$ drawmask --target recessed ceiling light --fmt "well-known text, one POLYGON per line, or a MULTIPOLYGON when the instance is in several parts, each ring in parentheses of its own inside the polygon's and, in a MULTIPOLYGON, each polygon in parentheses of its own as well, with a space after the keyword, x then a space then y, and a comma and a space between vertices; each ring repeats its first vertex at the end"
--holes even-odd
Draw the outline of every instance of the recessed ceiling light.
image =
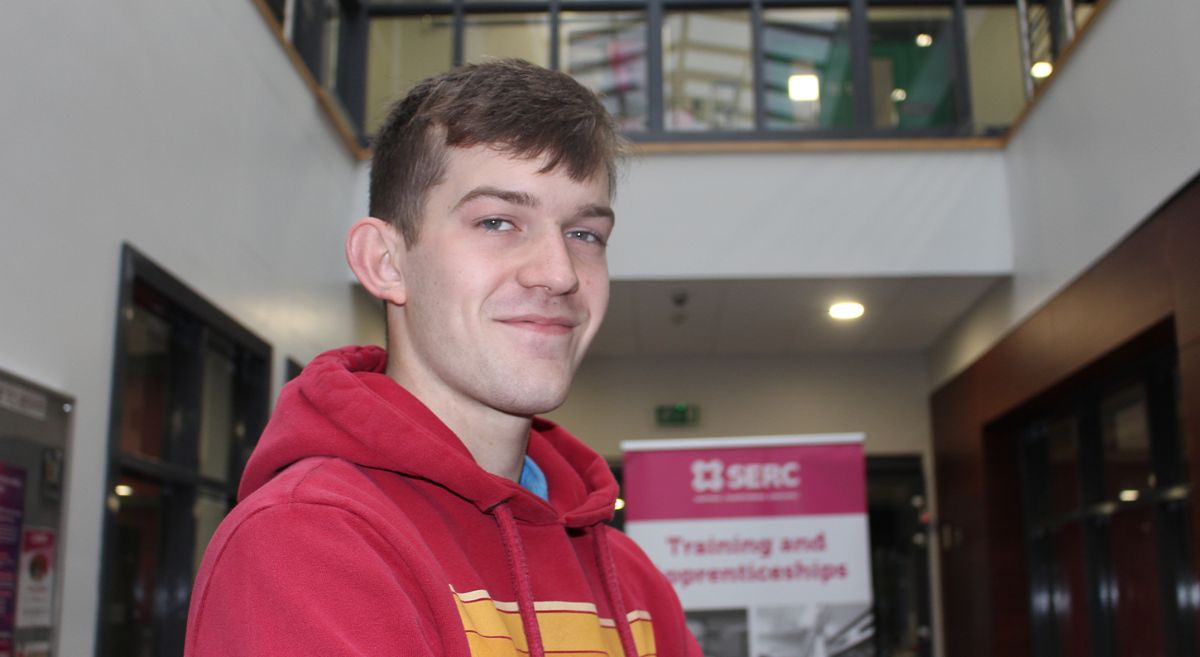
POLYGON ((1132 489, 1127 489, 1119 491, 1119 498, 1121 501, 1130 502, 1136 501, 1139 497, 1139 491, 1132 489))
POLYGON ((865 311, 864 307, 861 303, 853 302, 839 302, 830 306, 829 310, 829 314, 833 319, 846 320, 857 319, 863 315, 865 311))
POLYGON ((920 33, 915 38, 915 42, 917 46, 923 48, 931 46, 933 42, 933 38, 930 34, 924 33, 920 33))
POLYGON ((905 89, 901 88, 897 88, 892 90, 891 95, 891 99, 895 102, 904 102, 907 98, 907 93, 905 89))
POLYGON ((1043 79, 1049 77, 1053 72, 1053 65, 1047 61, 1038 61, 1031 66, 1030 73, 1034 78, 1043 79))
POLYGON ((117 496, 124 497, 132 496, 134 492, 133 487, 125 484, 122 484, 115 486, 114 491, 117 496))
POLYGON ((815 74, 792 74, 788 80, 788 92, 789 98, 793 101, 814 101, 819 100, 820 96, 819 79, 815 74))

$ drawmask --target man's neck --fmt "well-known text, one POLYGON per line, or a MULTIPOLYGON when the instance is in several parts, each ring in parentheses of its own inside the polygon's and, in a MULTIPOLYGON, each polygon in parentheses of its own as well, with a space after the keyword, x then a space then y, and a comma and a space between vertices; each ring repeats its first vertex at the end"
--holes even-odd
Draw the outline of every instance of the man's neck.
POLYGON ((430 409, 462 442, 479 465, 488 472, 518 482, 523 467, 532 420, 527 417, 508 414, 470 400, 466 400, 440 389, 426 389, 417 382, 408 379, 401 368, 389 362, 387 374, 430 409))

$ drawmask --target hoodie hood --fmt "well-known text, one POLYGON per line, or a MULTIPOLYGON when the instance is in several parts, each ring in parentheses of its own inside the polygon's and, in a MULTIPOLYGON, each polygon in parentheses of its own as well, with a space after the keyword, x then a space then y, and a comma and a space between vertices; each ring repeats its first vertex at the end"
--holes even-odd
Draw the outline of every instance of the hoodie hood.
POLYGON ((271 419, 246 466, 239 490, 240 501, 292 464, 309 457, 337 457, 368 468, 379 469, 434 482, 475 505, 482 512, 488 513, 504 502, 516 520, 537 524, 559 523, 572 528, 590 527, 611 518, 618 487, 605 460, 563 429, 543 418, 533 419, 527 452, 545 474, 549 485, 549 503, 509 480, 484 471, 474 460, 462 441, 426 407, 385 373, 387 354, 379 347, 348 347, 321 354, 306 366, 301 375, 284 386, 271 419))

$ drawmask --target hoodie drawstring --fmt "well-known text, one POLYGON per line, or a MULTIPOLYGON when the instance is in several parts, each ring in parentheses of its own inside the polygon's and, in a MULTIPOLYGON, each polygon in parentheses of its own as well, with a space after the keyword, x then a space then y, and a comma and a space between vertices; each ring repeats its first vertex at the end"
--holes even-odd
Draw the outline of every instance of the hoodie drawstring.
POLYGON ((601 525, 592 528, 592 534, 595 545, 595 550, 604 588, 609 600, 609 605, 613 614, 618 634, 626 657, 639 657, 629 622, 628 615, 621 593, 615 565, 607 538, 607 527, 601 525))
POLYGON ((516 592, 519 613, 521 617, 529 653, 533 657, 545 657, 534 605, 534 598, 523 548, 511 510, 502 502, 492 509, 496 518, 516 592))
MULTIPOLYGON (((496 518, 516 593, 518 608, 531 657, 546 657, 537 620, 531 581, 521 540, 512 512, 502 501, 491 510, 496 518)), ((639 657, 620 588, 616 568, 606 534, 606 526, 598 526, 590 528, 602 582, 625 657, 639 657)))

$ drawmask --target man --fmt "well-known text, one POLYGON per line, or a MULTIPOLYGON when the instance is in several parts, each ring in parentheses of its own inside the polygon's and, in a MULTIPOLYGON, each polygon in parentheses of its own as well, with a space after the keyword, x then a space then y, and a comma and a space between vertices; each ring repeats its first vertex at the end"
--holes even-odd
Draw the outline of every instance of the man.
POLYGON ((282 392, 276 411, 245 470, 237 505, 210 542, 192 597, 185 653, 193 657, 221 655, 429 655, 461 657, 488 655, 700 655, 671 587, 633 543, 603 523, 611 517, 617 488, 604 459, 560 428, 534 416, 561 405, 577 367, 600 324, 609 297, 605 248, 615 221, 610 204, 620 140, 597 98, 570 78, 513 59, 460 68, 421 83, 394 108, 378 139, 371 177, 371 215, 352 226, 345 245, 349 264, 365 288, 386 303, 389 349, 349 348, 320 355, 282 392))

